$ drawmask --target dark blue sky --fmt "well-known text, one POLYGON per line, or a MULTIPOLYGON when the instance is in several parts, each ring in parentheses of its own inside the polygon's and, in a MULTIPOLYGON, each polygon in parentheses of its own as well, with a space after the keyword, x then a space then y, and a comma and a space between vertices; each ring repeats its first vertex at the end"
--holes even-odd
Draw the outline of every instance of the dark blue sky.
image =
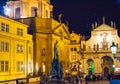
POLYGON ((104 15, 106 19, 106 23, 109 24, 111 20, 115 21, 118 28, 120 29, 120 0, 51 0, 51 1, 54 6, 54 18, 56 19, 58 18, 58 14, 62 13, 63 15, 63 21, 64 23, 67 19, 69 22, 70 31, 71 30, 73 30, 78 33, 85 34, 85 35, 89 34, 92 28, 91 29, 91 24, 95 22, 96 20, 100 26, 101 22, 102 24, 102 18, 104 15))
MULTIPOLYGON (((91 24, 95 22, 96 20, 100 26, 101 22, 102 24, 102 18, 104 15, 106 19, 106 23, 109 24, 111 20, 116 22, 117 28, 120 29, 120 0, 51 0, 51 4, 54 6, 53 11, 54 17, 57 21, 58 17, 58 16, 61 12, 63 16, 62 17, 62 21, 64 22, 68 21, 69 23, 69 29, 70 31, 74 30, 77 33, 88 35, 89 35, 92 28, 91 29, 91 24)), ((0 11, 1 14, 2 12, 4 10, 2 10, 2 6, 6 4, 4 3, 8 0, 1 0, 0 3, 0 8, 2 11, 0 11)))

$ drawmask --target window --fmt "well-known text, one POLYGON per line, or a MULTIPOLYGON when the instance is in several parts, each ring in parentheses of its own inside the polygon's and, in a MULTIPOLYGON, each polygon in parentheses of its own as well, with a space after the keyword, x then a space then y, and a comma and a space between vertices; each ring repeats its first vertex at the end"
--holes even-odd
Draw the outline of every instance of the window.
POLYGON ((4 23, 1 23, 1 31, 8 32, 9 32, 9 25, 4 23))
POLYGON ((6 32, 9 32, 9 26, 10 25, 6 24, 6 32))
POLYGON ((20 7, 19 7, 15 9, 15 18, 20 18, 20 7))
POLYGON ((5 31, 5 24, 3 23, 1 23, 1 31, 5 31))
POLYGON ((20 36, 23 36, 23 29, 21 29, 20 32, 20 36))
POLYGON ((9 50, 9 43, 7 42, 0 42, 0 50, 3 51, 8 52, 9 50))
POLYGON ((17 35, 22 36, 23 36, 23 29, 17 28, 17 35))
POLYGON ((5 61, 5 70, 7 73, 8 69, 8 61, 5 61))
POLYGON ((17 47, 17 52, 23 52, 23 45, 18 44, 17 47))
POLYGON ((17 71, 23 71, 23 62, 22 61, 18 61, 17 64, 17 71))
POLYGON ((1 72, 4 72, 4 61, 1 61, 1 72))
POLYGON ((5 45, 5 51, 9 51, 9 43, 6 42, 5 45))
POLYGON ((77 48, 74 48, 74 51, 77 51, 77 48))
POLYGON ((4 51, 4 42, 1 42, 1 51, 4 51))
POLYGON ((73 48, 71 48, 71 51, 73 51, 73 48))
POLYGON ((9 64, 8 61, 0 61, 0 71, 3 72, 8 72, 9 68, 9 64))

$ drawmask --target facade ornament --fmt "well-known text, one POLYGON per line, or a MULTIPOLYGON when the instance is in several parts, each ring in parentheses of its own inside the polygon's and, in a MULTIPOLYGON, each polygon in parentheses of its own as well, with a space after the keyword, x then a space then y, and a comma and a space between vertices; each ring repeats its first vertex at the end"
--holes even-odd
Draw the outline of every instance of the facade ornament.
POLYGON ((112 27, 116 28, 116 23, 114 21, 113 25, 115 26, 112 27))
POLYGON ((58 17, 60 23, 62 23, 61 17, 62 19, 62 14, 60 14, 58 15, 59 19, 58 17))
POLYGON ((95 29, 97 26, 97 22, 95 22, 95 29))
POLYGON ((114 27, 113 21, 111 21, 111 26, 114 27))
POLYGON ((103 24, 105 24, 105 17, 103 17, 103 24))
POLYGON ((94 31, 95 28, 94 24, 92 24, 92 28, 94 31))

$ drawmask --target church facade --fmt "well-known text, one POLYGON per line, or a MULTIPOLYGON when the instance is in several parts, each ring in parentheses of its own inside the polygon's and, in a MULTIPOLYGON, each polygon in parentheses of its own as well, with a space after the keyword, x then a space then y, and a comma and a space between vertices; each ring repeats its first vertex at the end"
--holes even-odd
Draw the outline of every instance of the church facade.
POLYGON ((82 52, 84 52, 83 56, 84 54, 82 61, 83 73, 86 74, 93 74, 100 75, 105 77, 109 74, 114 73, 116 74, 120 72, 120 64, 118 59, 114 58, 113 53, 112 55, 111 48, 112 42, 114 42, 118 48, 117 49, 117 56, 120 56, 119 47, 120 43, 120 39, 118 35, 118 31, 117 31, 115 23, 111 22, 111 25, 109 25, 105 24, 104 20, 103 19, 103 24, 99 26, 95 25, 91 26, 93 27, 93 31, 92 29, 91 34, 90 40, 89 38, 87 41, 82 41, 82 46, 81 46, 84 51, 82 52))

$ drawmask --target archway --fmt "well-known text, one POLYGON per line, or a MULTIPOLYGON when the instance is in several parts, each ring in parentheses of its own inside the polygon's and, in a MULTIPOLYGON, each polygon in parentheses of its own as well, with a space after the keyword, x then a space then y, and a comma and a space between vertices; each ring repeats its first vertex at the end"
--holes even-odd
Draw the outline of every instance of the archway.
POLYGON ((108 74, 114 73, 114 69, 113 64, 114 66, 113 59, 109 56, 105 56, 103 57, 102 58, 102 65, 101 63, 102 69, 102 73, 104 77, 107 77, 108 74))
POLYGON ((88 59, 87 61, 88 67, 88 73, 89 75, 93 75, 94 73, 94 61, 92 59, 88 59))

